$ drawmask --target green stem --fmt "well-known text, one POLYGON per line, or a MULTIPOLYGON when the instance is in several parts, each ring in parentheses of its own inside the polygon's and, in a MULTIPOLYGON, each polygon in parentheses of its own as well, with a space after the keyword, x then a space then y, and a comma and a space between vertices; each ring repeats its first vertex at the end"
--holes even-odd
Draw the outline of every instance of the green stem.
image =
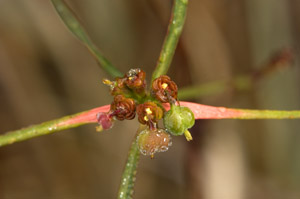
POLYGON ((136 135, 132 143, 128 156, 124 171, 123 172, 121 182, 119 189, 118 198, 121 199, 128 199, 132 198, 134 187, 136 172, 139 160, 140 154, 138 147, 138 145, 136 139, 136 135))
POLYGON ((242 112, 241 116, 234 117, 231 119, 299 119, 300 117, 300 111, 286 111, 268 110, 255 110, 241 109, 237 109, 235 110, 240 111, 242 112))
POLYGON ((0 146, 3 146, 17 142, 23 141, 32 138, 43 135, 49 134, 63 130, 71 128, 74 128, 85 124, 87 123, 78 123, 63 125, 59 125, 66 121, 75 116, 76 115, 74 115, 65 117, 59 119, 46 122, 36 125, 31 126, 29 127, 14 131, 9 132, 0 136, 0 146))
POLYGON ((19 130, 13 131, 8 132, 2 135, 0 135, 0 147, 3 146, 17 142, 18 142, 33 138, 38 136, 45 135, 60 131, 67 129, 73 128, 86 124, 97 122, 96 116, 98 112, 107 112, 111 106, 107 105, 105 106, 99 107, 91 110, 71 115, 60 118, 55 120, 49 121, 39 124, 30 126, 19 130))
POLYGON ((211 82, 205 83, 198 85, 184 87, 179 89, 178 92, 178 99, 183 100, 199 97, 203 97, 213 95, 219 94, 223 92, 227 87, 227 85, 225 81, 214 81, 216 82, 211 82))
POLYGON ((107 73, 113 77, 119 77, 124 75, 108 61, 102 54, 97 47, 91 40, 85 30, 82 26, 77 18, 70 8, 67 6, 63 0, 51 0, 54 7, 64 23, 68 28, 75 36, 77 38, 84 44, 95 58, 100 65, 107 73))
POLYGON ((159 58, 155 69, 152 75, 152 81, 161 75, 166 74, 170 66, 178 41, 182 31, 186 15, 188 0, 174 0, 174 4, 171 18, 169 24, 168 29, 159 58))
POLYGON ((240 91, 241 90, 246 90, 250 88, 254 84, 253 79, 251 75, 241 75, 243 76, 238 76, 233 79, 234 80, 226 81, 217 81, 205 83, 198 85, 181 88, 179 89, 178 94, 178 99, 183 100, 189 99, 197 97, 202 97, 214 95, 219 94, 223 92, 227 89, 229 88, 233 88, 240 91))

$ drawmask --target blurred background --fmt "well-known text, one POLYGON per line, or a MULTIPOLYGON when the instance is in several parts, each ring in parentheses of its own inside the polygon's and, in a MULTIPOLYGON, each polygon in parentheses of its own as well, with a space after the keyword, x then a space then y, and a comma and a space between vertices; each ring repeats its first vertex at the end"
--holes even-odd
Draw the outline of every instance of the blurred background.
MULTIPOLYGON (((300 1, 292 0, 190 0, 187 19, 169 74, 180 87, 203 84, 207 82, 226 81, 261 69, 274 53, 286 47, 294 49, 294 61, 287 67, 262 78, 248 89, 238 90, 230 87, 219 92, 190 99, 208 105, 258 109, 300 109, 299 70, 299 55, 298 50, 300 42, 300 1)), ((197 122, 192 131, 194 140, 188 144, 183 137, 173 137, 173 146, 165 153, 157 154, 153 160, 148 157, 141 157, 138 171, 134 198, 243 199, 254 198, 259 199, 300 198, 300 120, 256 120, 251 121, 225 120, 206 120, 197 122)), ((109 76, 99 68, 91 55, 71 34, 62 23, 49 1, 0 0, 0 133, 68 115, 110 103, 112 98, 108 93, 108 88, 101 83, 102 79, 109 76)), ((96 124, 88 125, 50 135, 40 137, 0 148, 0 199, 55 198, 116 198, 123 168, 127 157, 127 153, 138 126, 137 120, 132 121, 117 122, 112 130, 100 134, 95 131, 96 124)), ((107 58, 124 73, 130 69, 139 67, 146 71, 149 79, 156 63, 166 30, 173 2, 169 0, 136 0, 120 1, 114 0, 84 1, 74 0, 68 2, 80 18, 91 37, 107 58)))

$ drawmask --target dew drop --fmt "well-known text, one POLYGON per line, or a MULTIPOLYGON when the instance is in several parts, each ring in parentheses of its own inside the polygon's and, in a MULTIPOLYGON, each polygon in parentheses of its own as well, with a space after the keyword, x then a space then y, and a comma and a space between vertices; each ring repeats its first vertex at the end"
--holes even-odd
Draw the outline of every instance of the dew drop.
POLYGON ((164 152, 168 150, 168 147, 167 146, 163 146, 160 148, 160 152, 164 152))
POLYGON ((140 150, 140 151, 143 155, 147 155, 145 148, 144 150, 140 150))

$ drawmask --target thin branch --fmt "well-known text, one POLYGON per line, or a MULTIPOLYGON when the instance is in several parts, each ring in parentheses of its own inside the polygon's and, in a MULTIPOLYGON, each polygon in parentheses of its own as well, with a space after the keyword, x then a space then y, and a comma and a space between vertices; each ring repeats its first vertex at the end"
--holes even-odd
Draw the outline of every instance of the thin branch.
MULTIPOLYGON (((205 105, 189 102, 180 101, 180 105, 183 106, 189 107, 193 112, 195 117, 195 119, 299 119, 300 117, 300 110, 294 110, 290 111, 282 110, 260 110, 240 109, 236 109, 221 107, 217 107, 205 105)), ((168 110, 169 109, 169 105, 164 103, 164 107, 168 110)))
POLYGON ((204 83, 200 84, 201 85, 196 85, 184 87, 179 89, 178 94, 178 99, 183 100, 189 99, 197 97, 202 97, 220 94, 228 89, 231 88, 238 90, 238 91, 243 90, 247 90, 251 88, 254 84, 253 78, 252 75, 242 75, 236 77, 232 80, 226 81, 216 81, 204 83))
POLYGON ((37 125, 29 126, 29 127, 14 131, 8 132, 6 134, 0 135, 0 146, 3 146, 17 142, 18 142, 33 138, 38 136, 45 135, 60 131, 67 129, 73 128, 86 124, 96 122, 96 114, 99 112, 107 112, 109 109, 110 105, 108 105, 97 108, 84 112, 68 116, 58 119, 42 123, 37 125))
MULTIPOLYGON (((68 116, 36 125, 25 128, 19 130, 8 132, 0 136, 0 146, 2 146, 26 140, 31 138, 56 132, 67 129, 74 128, 81 125, 98 122, 96 116, 98 112, 107 112, 110 108, 110 104, 105 106, 99 107, 91 110, 68 116)), ((222 107, 217 107, 205 105, 189 102, 180 101, 180 105, 188 107, 192 110, 195 116, 195 119, 300 119, 300 111, 298 110, 289 111, 271 110, 260 110, 238 109, 234 109, 222 107)), ((169 111, 169 104, 164 104, 164 108, 169 111)))
MULTIPOLYGON (((127 199, 132 198, 132 197, 134 190, 135 177, 137 172, 137 168, 139 160, 140 154, 136 140, 136 136, 135 136, 128 154, 127 161, 123 172, 121 181, 119 189, 118 198, 121 199, 127 199)), ((138 131, 139 133, 142 128, 142 125, 138 131)))
POLYGON ((262 66, 258 67, 259 69, 250 73, 246 75, 240 75, 235 77, 231 80, 226 81, 224 80, 205 83, 199 85, 195 85, 182 88, 179 89, 178 98, 182 100, 190 99, 196 97, 202 97, 212 95, 219 94, 223 92, 227 89, 232 88, 239 91, 242 90, 247 90, 253 87, 257 82, 262 80, 269 75, 274 74, 280 70, 278 69, 286 69, 291 66, 294 60, 294 54, 291 48, 284 48, 279 50, 275 53, 267 60, 265 62, 262 66))
POLYGON ((174 55, 177 44, 182 31, 185 20, 188 1, 189 0, 174 0, 174 4, 173 9, 168 28, 168 31, 165 38, 156 67, 152 75, 152 81, 161 75, 166 74, 169 68, 174 55))
POLYGON ((118 77, 123 76, 121 72, 108 61, 102 54, 94 43, 93 43, 83 27, 75 15, 72 11, 66 4, 63 0, 51 0, 54 7, 64 23, 73 34, 73 35, 81 41, 88 49, 95 58, 102 68, 104 70, 110 75, 113 77, 118 77))

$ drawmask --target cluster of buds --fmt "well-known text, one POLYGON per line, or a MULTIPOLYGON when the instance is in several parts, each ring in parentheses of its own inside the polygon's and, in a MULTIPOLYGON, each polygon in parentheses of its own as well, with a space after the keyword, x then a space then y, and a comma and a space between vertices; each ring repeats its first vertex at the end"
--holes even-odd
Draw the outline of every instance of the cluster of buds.
POLYGON ((178 89, 176 83, 170 79, 170 77, 163 75, 155 79, 151 85, 151 89, 149 93, 146 92, 146 75, 144 71, 140 69, 132 69, 123 76, 125 77, 119 77, 112 81, 106 79, 102 82, 109 86, 114 99, 110 106, 110 110, 106 113, 98 113, 97 118, 99 125, 98 130, 108 129, 111 128, 115 120, 130 120, 134 119, 136 114, 140 123, 146 126, 144 130, 140 132, 137 137, 137 141, 141 154, 150 155, 153 159, 155 153, 167 151, 172 144, 170 134, 175 136, 184 134, 188 141, 192 139, 191 135, 187 129, 192 127, 194 123, 194 114, 186 107, 182 107, 175 104, 179 104, 177 98, 178 89), (163 103, 168 103, 172 106, 168 112, 163 107, 163 103), (163 118, 164 128, 159 128, 157 122, 163 118))

